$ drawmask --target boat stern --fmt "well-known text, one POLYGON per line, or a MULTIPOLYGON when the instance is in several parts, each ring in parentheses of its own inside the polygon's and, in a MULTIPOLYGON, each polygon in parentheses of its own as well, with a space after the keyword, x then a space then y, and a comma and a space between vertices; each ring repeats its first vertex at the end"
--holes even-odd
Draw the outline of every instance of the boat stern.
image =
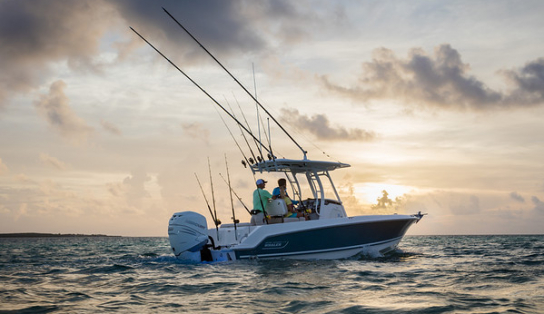
POLYGON ((208 234, 206 218, 202 215, 195 212, 186 211, 174 213, 169 222, 168 232, 170 244, 174 254, 177 258, 192 259, 198 259, 200 262, 200 251, 208 242, 208 234))

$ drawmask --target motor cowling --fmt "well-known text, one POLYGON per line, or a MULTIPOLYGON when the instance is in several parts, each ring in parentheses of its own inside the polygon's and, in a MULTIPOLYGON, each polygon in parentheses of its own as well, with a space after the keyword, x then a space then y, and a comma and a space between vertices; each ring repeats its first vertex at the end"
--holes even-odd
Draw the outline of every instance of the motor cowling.
POLYGON ((208 243, 208 234, 206 218, 202 215, 195 212, 185 211, 187 212, 180 212, 173 214, 169 222, 168 233, 171 246, 175 255, 179 257, 183 252, 198 252, 208 243))

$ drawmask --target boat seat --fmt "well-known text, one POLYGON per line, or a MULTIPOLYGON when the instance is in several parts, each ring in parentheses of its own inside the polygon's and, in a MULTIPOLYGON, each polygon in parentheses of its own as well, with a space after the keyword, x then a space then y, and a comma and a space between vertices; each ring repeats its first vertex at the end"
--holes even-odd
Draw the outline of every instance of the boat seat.
POLYGON ((287 205, 286 205, 284 200, 282 199, 270 199, 266 207, 266 213, 271 217, 282 217, 288 213, 287 205))

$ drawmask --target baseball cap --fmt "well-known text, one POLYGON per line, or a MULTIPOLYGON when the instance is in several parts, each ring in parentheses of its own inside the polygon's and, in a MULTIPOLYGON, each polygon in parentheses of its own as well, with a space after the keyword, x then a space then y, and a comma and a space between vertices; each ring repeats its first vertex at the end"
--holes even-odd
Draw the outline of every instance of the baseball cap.
POLYGON ((268 182, 262 179, 258 179, 256 182, 256 186, 257 185, 263 184, 268 182))

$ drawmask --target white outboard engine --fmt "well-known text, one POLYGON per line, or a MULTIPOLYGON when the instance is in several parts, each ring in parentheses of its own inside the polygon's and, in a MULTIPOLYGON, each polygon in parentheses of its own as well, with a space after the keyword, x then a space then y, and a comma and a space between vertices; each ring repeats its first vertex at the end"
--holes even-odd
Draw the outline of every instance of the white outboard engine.
POLYGON ((200 255, 200 250, 208 243, 208 232, 206 218, 202 215, 195 212, 186 211, 173 214, 169 222, 168 233, 171 246, 176 257, 184 259, 192 259, 199 262, 201 258, 200 255))

